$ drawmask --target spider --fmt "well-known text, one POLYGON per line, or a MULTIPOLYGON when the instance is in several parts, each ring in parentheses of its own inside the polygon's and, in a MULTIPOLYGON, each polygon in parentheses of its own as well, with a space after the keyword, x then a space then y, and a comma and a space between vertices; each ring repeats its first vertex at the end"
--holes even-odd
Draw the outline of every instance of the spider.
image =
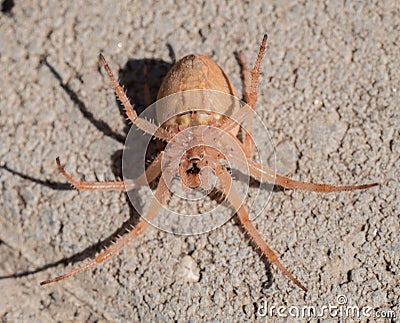
MULTIPOLYGON (((162 207, 171 197, 169 186, 174 176, 178 176, 185 187, 189 189, 209 189, 210 184, 209 177, 211 172, 218 178, 220 191, 235 211, 241 224, 246 232, 270 263, 272 263, 301 289, 307 291, 306 287, 289 272, 265 241, 252 222, 238 192, 232 184, 231 174, 224 163, 229 152, 208 145, 205 139, 216 141, 223 141, 219 147, 235 146, 244 156, 238 167, 247 170, 250 175, 260 182, 271 182, 284 188, 326 193, 364 189, 378 185, 377 183, 354 186, 337 186, 302 182, 281 175, 251 159, 255 143, 249 132, 244 131, 240 139, 238 135, 239 126, 236 121, 245 118, 249 111, 255 111, 257 92, 261 62, 265 51, 268 37, 264 34, 255 64, 249 74, 244 56, 241 52, 237 56, 241 71, 243 99, 248 109, 238 109, 233 114, 234 118, 227 117, 221 110, 210 110, 193 111, 188 108, 182 110, 159 127, 146 119, 138 117, 123 88, 115 78, 104 57, 100 53, 100 60, 111 82, 117 97, 121 102, 128 118, 136 127, 171 146, 169 151, 165 150, 160 152, 137 180, 126 179, 118 181, 94 182, 85 182, 74 179, 64 168, 57 157, 56 162, 60 172, 72 186, 79 190, 98 191, 128 191, 154 181, 160 177, 153 199, 146 214, 135 227, 87 263, 60 276, 41 282, 42 285, 58 281, 79 273, 105 261, 120 251, 129 243, 146 232, 151 225, 148 220, 156 218, 162 207), (220 136, 212 129, 224 132, 225 136, 220 136), (185 136, 177 137, 186 131, 185 136)), ((236 90, 222 69, 211 59, 206 56, 197 54, 184 57, 173 66, 164 79, 157 96, 159 100, 174 94, 192 90, 203 90, 218 91, 237 98, 236 90)), ((166 111, 157 111, 161 115, 166 111)), ((148 97, 148 89, 144 92, 148 97)))

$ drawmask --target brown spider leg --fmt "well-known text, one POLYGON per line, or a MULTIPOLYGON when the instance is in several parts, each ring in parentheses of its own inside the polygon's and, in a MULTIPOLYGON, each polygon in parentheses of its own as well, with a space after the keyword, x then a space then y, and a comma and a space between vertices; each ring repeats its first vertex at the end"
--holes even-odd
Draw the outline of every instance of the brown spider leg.
MULTIPOLYGON (((261 63, 265 50, 267 42, 268 36, 266 33, 263 38, 255 64, 251 72, 250 92, 248 94, 248 73, 245 60, 244 55, 239 53, 237 56, 238 61, 242 71, 243 93, 243 100, 250 106, 253 111, 255 110, 255 106, 257 99, 257 89, 259 78, 261 63)), ((248 110, 242 108, 233 115, 221 128, 226 131, 230 131, 232 129, 236 127, 237 123, 246 119, 246 115, 243 113, 248 110)), ((251 137, 247 130, 245 131, 245 135, 244 139, 246 156, 251 157, 254 146, 254 142, 251 137)), ((250 121, 249 124, 250 131, 251 129, 252 121, 250 121)))
MULTIPOLYGON (((261 63, 265 50, 267 43, 268 36, 264 35, 255 64, 251 72, 251 79, 250 92, 248 96, 248 101, 244 101, 255 111, 255 107, 257 99, 257 90, 259 78, 261 63)), ((255 144, 251 136, 252 131, 253 127, 252 128, 253 120, 253 115, 250 120, 247 124, 247 129, 245 129, 244 140, 243 139, 246 155, 249 159, 252 155, 255 144)))
POLYGON ((129 189, 132 189, 140 187, 150 183, 153 181, 161 174, 162 170, 162 159, 164 155, 164 151, 161 151, 154 159, 151 163, 146 169, 140 176, 133 180, 131 186, 129 186, 129 189))
POLYGON ((99 182, 84 182, 75 180, 70 174, 66 172, 61 164, 58 156, 56 159, 57 166, 60 172, 68 181, 72 186, 79 190, 98 191, 106 191, 117 190, 124 191, 127 189, 125 188, 126 184, 125 181, 121 181, 99 182))
POLYGON ((118 239, 115 243, 106 249, 88 263, 80 267, 74 269, 64 274, 48 280, 40 282, 40 286, 58 281, 74 275, 90 268, 107 260, 115 254, 121 251, 129 243, 141 235, 151 226, 148 221, 156 218, 163 204, 167 203, 170 196, 169 190, 163 178, 161 177, 153 200, 149 208, 145 217, 138 223, 134 229, 118 239))
POLYGON ((221 125, 220 129, 226 132, 232 133, 232 134, 236 136, 236 132, 235 131, 236 127, 244 122, 248 116, 250 108, 247 105, 234 112, 226 121, 226 122, 221 125))
POLYGON ((161 171, 161 163, 163 152, 161 152, 146 169, 144 173, 134 180, 117 181, 95 182, 86 182, 75 180, 70 174, 66 172, 64 168, 60 162, 59 157, 56 158, 56 162, 59 170, 62 175, 67 179, 70 184, 78 190, 97 191, 114 191, 112 190, 128 191, 137 188, 153 181, 160 175, 161 171))
POLYGON ((101 53, 100 56, 100 60, 106 71, 110 79, 115 92, 118 98, 121 102, 130 121, 134 124, 140 129, 148 133, 161 140, 169 141, 173 138, 173 134, 158 126, 145 119, 139 118, 136 113, 127 96, 122 86, 118 82, 113 75, 105 59, 101 53))
MULTIPOLYGON (((274 171, 255 162, 248 157, 246 161, 239 157, 242 155, 238 153, 225 153, 228 155, 231 161, 235 163, 237 167, 243 171, 247 171, 256 179, 262 182, 268 182, 290 189, 296 189, 315 192, 324 192, 322 193, 345 191, 357 190, 370 188, 379 185, 379 183, 375 183, 360 185, 351 185, 337 186, 326 184, 312 183, 294 180, 289 178, 274 171)), ((235 140, 237 144, 244 150, 245 148, 243 144, 235 137, 231 135, 231 139, 235 140)), ((221 142, 228 146, 233 147, 225 137, 220 137, 221 142)))
POLYGON ((264 54, 268 38, 268 34, 265 34, 263 38, 255 64, 251 72, 251 83, 250 88, 249 99, 247 103, 254 109, 257 99, 257 89, 259 78, 261 62, 264 54))
POLYGON ((240 221, 247 233, 253 240, 263 253, 270 263, 274 264, 291 280, 299 287, 305 291, 308 289, 296 279, 286 268, 279 260, 278 257, 272 249, 268 245, 263 239, 261 235, 251 221, 249 217, 248 212, 245 207, 242 203, 242 199, 240 195, 232 184, 232 179, 230 175, 227 171, 220 168, 213 168, 220 181, 223 193, 226 197, 232 206, 236 211, 240 221))
MULTIPOLYGON (((240 71, 242 83, 242 100, 247 103, 249 102, 249 90, 250 86, 249 71, 248 72, 245 56, 243 52, 240 52, 235 55, 240 68, 240 71)), ((246 157, 251 157, 253 149, 255 144, 251 137, 250 133, 252 132, 253 127, 253 119, 251 114, 246 125, 246 129, 241 128, 242 132, 242 137, 245 147, 246 147, 245 151, 246 157)), ((255 107, 252 108, 255 110, 255 107)))
POLYGON ((291 179, 287 177, 277 173, 275 173, 270 169, 259 164, 249 159, 247 161, 249 166, 250 174, 260 181, 265 182, 271 182, 271 176, 275 176, 274 184, 281 186, 285 188, 293 189, 297 189, 307 191, 327 193, 329 192, 350 191, 370 188, 379 185, 379 183, 375 183, 360 185, 350 185, 336 186, 327 184, 313 183, 305 182, 291 179))

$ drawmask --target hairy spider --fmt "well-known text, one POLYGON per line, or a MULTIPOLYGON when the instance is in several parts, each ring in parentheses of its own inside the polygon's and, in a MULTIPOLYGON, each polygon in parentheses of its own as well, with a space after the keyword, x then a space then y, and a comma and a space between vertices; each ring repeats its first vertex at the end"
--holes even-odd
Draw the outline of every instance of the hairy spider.
MULTIPOLYGON (((218 178, 219 190, 235 211, 246 232, 270 262, 274 264, 301 289, 307 290, 282 264, 273 250, 269 247, 253 224, 238 192, 232 184, 232 178, 225 161, 227 156, 236 157, 242 154, 244 158, 236 158, 237 166, 260 182, 271 182, 284 188, 327 193, 328 192, 348 191, 373 187, 377 183, 355 186, 334 186, 326 184, 316 184, 293 180, 274 171, 251 159, 255 141, 247 130, 243 131, 241 140, 237 135, 241 124, 236 121, 246 118, 247 113, 254 111, 257 98, 257 90, 261 61, 267 44, 267 34, 262 41, 256 61, 250 74, 247 69, 243 53, 238 55, 243 87, 243 99, 247 108, 236 109, 231 114, 231 118, 226 115, 227 107, 220 106, 213 109, 193 110, 187 106, 175 108, 176 114, 159 127, 146 119, 139 118, 122 87, 114 77, 104 57, 100 53, 100 60, 108 75, 118 98, 121 102, 129 119, 136 127, 158 139, 165 141, 170 148, 160 152, 140 177, 135 180, 125 179, 121 181, 103 182, 84 182, 76 180, 65 171, 58 158, 56 160, 59 171, 73 187, 79 190, 100 191, 115 190, 128 191, 154 181, 161 174, 155 194, 146 214, 134 228, 86 264, 60 276, 41 282, 42 285, 58 281, 86 270, 105 261, 121 250, 129 243, 145 232, 150 226, 149 220, 156 218, 162 206, 167 203, 171 195, 169 187, 174 176, 178 176, 186 189, 209 189, 211 173, 218 178), (208 143, 219 141, 218 149, 208 143), (220 136, 221 131, 226 135, 220 136), (185 136, 178 136, 184 132, 185 136)), ((211 59, 202 55, 188 55, 176 63, 165 77, 158 93, 157 101, 172 95, 191 90, 202 90, 217 91, 233 97, 237 97, 234 86, 220 67, 211 59)), ((157 116, 163 118, 163 114, 170 111, 157 110, 157 116)), ((148 98, 148 87, 145 93, 148 98)))

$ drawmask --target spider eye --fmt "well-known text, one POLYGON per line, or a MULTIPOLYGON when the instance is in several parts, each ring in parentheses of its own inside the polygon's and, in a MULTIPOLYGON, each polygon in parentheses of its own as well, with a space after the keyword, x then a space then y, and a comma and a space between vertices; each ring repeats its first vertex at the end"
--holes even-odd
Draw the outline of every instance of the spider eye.
POLYGON ((202 159, 203 161, 204 155, 202 154, 198 154, 200 155, 194 155, 196 156, 189 157, 189 161, 192 163, 196 163, 201 161, 202 159))

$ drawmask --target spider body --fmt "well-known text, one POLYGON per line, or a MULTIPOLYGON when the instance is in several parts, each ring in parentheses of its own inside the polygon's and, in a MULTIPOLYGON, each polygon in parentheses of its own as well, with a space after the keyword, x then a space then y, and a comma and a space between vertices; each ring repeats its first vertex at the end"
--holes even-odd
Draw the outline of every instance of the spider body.
POLYGON ((238 168, 261 182, 272 182, 285 188, 321 192, 347 191, 368 188, 378 184, 370 184, 355 186, 334 186, 326 184, 313 184, 290 179, 256 162, 251 159, 254 143, 249 133, 244 132, 242 140, 236 137, 240 126, 231 116, 237 117, 254 110, 257 99, 257 89, 260 66, 267 40, 266 34, 261 44, 257 59, 250 74, 247 70, 243 54, 238 54, 243 86, 243 99, 248 109, 241 108, 237 111, 231 107, 237 97, 236 90, 223 70, 211 59, 203 55, 188 55, 176 63, 165 77, 159 91, 156 104, 159 127, 147 120, 138 117, 123 89, 113 75, 103 56, 100 54, 100 59, 111 81, 116 94, 121 102, 130 121, 138 128, 167 143, 165 150, 161 152, 146 169, 144 173, 135 180, 126 179, 122 181, 104 182, 84 182, 76 180, 65 170, 57 157, 57 165, 62 175, 78 190, 102 191, 109 190, 127 191, 153 181, 161 175, 152 201, 144 218, 129 232, 86 264, 58 277, 42 282, 42 285, 58 281, 88 269, 106 260, 123 249, 126 245, 144 233, 150 226, 149 221, 156 218, 162 207, 170 198, 169 186, 173 177, 178 175, 183 185, 190 189, 199 187, 207 190, 211 187, 210 174, 218 178, 220 191, 235 211, 245 231, 267 259, 274 264, 291 280, 303 290, 307 290, 281 263, 277 256, 264 240, 251 221, 247 209, 243 204, 239 193, 232 184, 232 179, 225 163, 228 157, 235 158, 238 168), (221 100, 214 100, 212 110, 205 105, 214 93, 222 93, 226 96, 221 100), (173 105, 162 106, 159 102, 172 97, 178 97, 173 105), (189 102, 183 102, 186 96, 180 94, 195 91, 189 102), (209 143, 217 143, 215 148, 209 143))

